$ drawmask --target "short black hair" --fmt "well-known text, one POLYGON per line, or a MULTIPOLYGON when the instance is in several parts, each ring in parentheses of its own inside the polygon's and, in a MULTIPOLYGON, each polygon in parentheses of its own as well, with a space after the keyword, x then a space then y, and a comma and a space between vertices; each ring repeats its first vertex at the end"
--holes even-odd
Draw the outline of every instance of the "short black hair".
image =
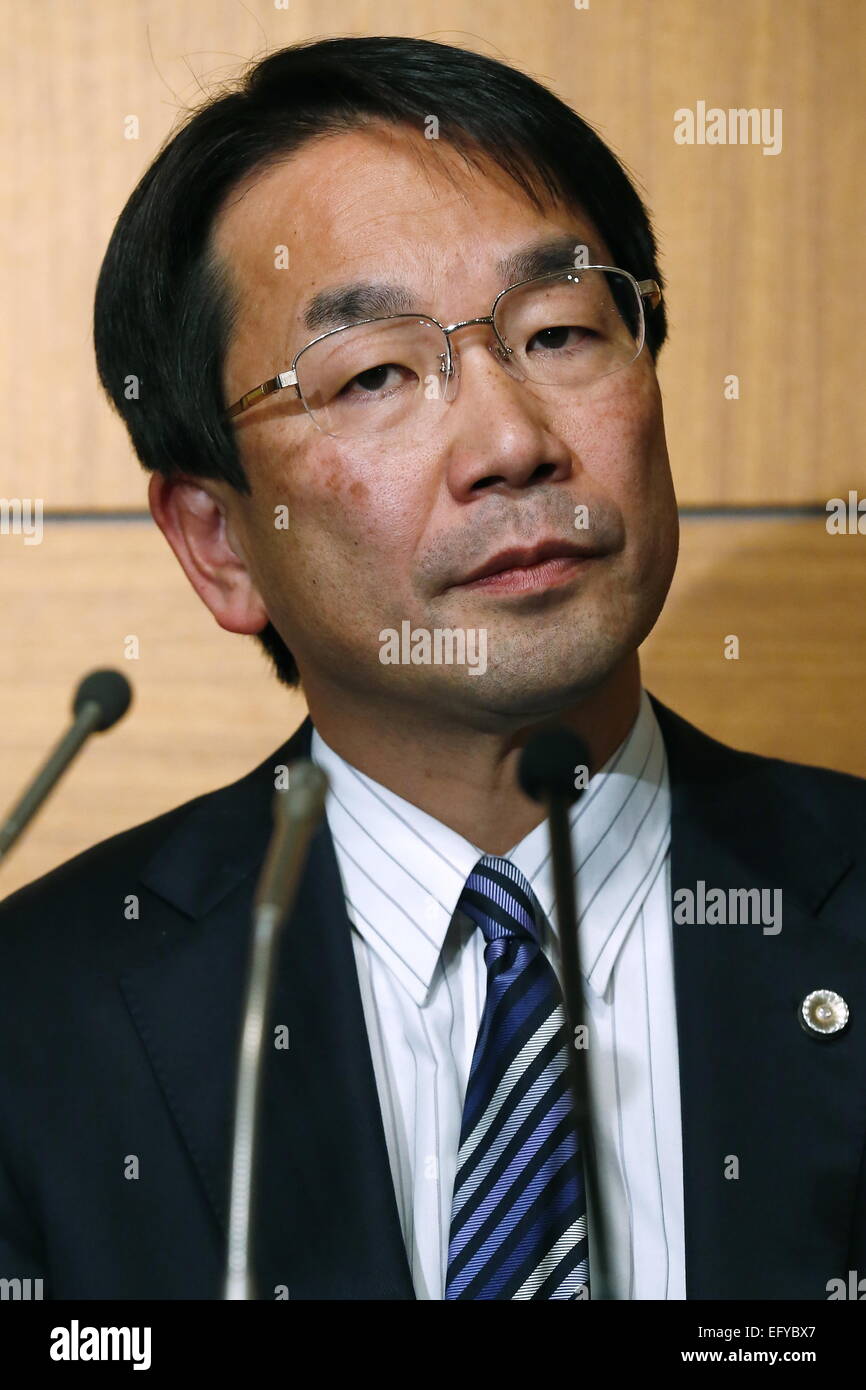
MULTIPOLYGON (((287 156, 315 136, 351 131, 372 120, 425 131, 431 116, 438 120, 438 136, 473 165, 486 158, 506 172, 540 211, 554 198, 584 210, 607 243, 617 266, 663 285, 650 216, 624 167, 591 126, 547 88, 515 68, 479 53, 425 40, 394 36, 337 38, 288 46, 264 57, 186 116, 142 177, 119 216, 102 263, 95 295, 94 342, 100 382, 125 424, 142 466, 164 474, 220 479, 247 496, 252 492, 225 409, 221 374, 236 312, 232 284, 213 252, 210 232, 225 198, 244 176, 287 156)), ((272 660, 278 679, 290 687, 300 683, 296 662, 271 622, 256 637, 272 660)), ((664 301, 648 315, 647 345, 654 359, 667 336, 664 301)))

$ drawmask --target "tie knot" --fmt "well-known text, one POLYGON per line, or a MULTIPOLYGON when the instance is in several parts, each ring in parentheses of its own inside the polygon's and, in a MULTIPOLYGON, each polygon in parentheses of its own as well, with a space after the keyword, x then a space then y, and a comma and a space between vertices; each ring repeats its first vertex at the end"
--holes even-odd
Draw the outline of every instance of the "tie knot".
POLYGON ((529 939, 538 942, 541 909, 526 876, 509 859, 485 854, 478 862, 468 877, 459 901, 458 905, 478 926, 487 942, 507 937, 529 939))

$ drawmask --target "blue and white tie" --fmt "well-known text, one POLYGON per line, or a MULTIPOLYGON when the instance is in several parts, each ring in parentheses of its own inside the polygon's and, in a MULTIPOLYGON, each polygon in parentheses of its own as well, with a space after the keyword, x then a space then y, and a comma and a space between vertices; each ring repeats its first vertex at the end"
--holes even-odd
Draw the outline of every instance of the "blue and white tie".
POLYGON ((525 876, 506 858, 484 855, 469 875, 458 905, 477 924, 484 935, 488 986, 464 1104, 452 1209, 445 1300, 564 1300, 588 1297, 589 1281, 584 1175, 567 1069, 567 1033, 560 985, 538 942, 542 911, 525 876))

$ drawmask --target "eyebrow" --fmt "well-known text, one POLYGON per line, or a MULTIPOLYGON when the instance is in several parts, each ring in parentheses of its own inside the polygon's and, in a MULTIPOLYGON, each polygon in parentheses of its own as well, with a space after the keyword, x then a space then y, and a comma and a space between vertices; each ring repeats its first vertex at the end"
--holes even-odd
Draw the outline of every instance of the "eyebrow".
MULTIPOLYGON (((416 295, 408 287, 385 282, 358 282, 318 292, 310 301, 303 312, 304 325, 310 330, 326 330, 359 320, 420 311, 416 295)), ((592 244, 584 242, 576 232, 529 243, 504 257, 496 264, 496 270, 504 286, 573 266, 578 248, 587 247, 590 263, 595 264, 598 258, 592 244)))

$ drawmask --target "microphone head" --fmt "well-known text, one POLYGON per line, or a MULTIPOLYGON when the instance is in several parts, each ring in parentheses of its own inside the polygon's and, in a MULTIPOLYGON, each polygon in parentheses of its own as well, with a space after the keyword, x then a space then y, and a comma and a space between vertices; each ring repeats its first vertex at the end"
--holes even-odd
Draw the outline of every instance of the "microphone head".
POLYGON ((577 800, 584 788, 575 786, 576 768, 583 767, 589 768, 589 750, 584 741, 568 728, 562 725, 543 729, 532 735, 524 747, 518 763, 518 782, 523 791, 533 800, 547 802, 555 798, 569 805, 577 800))
POLYGON ((100 707, 100 715, 95 727, 95 731, 104 731, 111 727, 123 717, 130 705, 132 697, 131 685, 124 675, 114 669, 100 669, 92 672, 82 679, 75 693, 73 704, 73 713, 77 718, 86 704, 95 703, 100 707))

